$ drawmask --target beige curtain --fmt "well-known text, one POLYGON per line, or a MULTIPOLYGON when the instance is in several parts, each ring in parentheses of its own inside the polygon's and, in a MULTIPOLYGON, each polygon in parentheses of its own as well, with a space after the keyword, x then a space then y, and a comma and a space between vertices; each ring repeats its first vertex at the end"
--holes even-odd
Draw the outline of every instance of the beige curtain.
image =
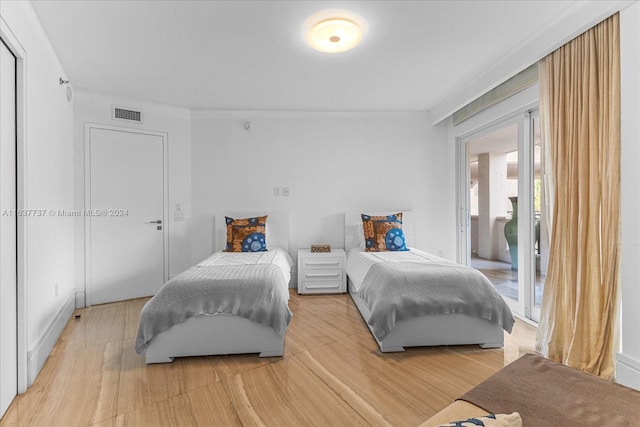
POLYGON ((614 359, 617 348, 617 300, 619 281, 620 179, 620 115, 619 18, 616 14, 565 45, 542 60, 539 69, 542 136, 551 176, 546 193, 546 201, 551 207, 551 229, 550 258, 543 297, 541 316, 536 341, 536 350, 553 360, 610 379, 614 374, 614 359))

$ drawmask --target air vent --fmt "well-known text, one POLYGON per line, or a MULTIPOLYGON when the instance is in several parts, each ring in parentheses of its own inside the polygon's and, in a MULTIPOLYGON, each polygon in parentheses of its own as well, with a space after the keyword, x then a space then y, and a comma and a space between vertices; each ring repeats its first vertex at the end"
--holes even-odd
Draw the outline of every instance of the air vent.
POLYGON ((112 119, 131 121, 139 123, 142 123, 142 112, 140 111, 118 107, 113 107, 112 114, 112 119))

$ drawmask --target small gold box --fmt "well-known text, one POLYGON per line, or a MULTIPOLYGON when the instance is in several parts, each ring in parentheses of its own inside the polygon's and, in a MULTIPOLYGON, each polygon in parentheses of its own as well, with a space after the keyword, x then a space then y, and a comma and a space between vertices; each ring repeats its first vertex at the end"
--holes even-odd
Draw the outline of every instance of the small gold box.
POLYGON ((331 252, 331 248, 330 245, 323 244, 321 245, 311 245, 311 252, 314 253, 322 253, 331 252))

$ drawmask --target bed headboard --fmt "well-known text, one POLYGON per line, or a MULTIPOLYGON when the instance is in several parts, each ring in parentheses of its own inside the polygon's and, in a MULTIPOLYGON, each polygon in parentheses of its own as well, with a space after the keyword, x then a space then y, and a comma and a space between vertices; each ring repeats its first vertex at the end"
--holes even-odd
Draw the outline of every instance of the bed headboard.
POLYGON ((384 216, 401 212, 403 213, 403 230, 408 247, 413 245, 413 230, 410 210, 399 210, 375 211, 361 210, 363 211, 353 211, 345 212, 345 250, 347 251, 352 248, 360 247, 364 248, 364 239, 361 215, 363 213, 374 216, 384 216))
POLYGON ((214 234, 213 238, 214 244, 213 246, 215 251, 225 250, 226 244, 226 227, 225 216, 233 218, 244 218, 268 215, 266 226, 266 239, 267 247, 278 247, 283 249, 288 252, 289 248, 289 240, 290 218, 289 212, 255 211, 248 212, 236 211, 228 211, 216 214, 214 221, 214 234))

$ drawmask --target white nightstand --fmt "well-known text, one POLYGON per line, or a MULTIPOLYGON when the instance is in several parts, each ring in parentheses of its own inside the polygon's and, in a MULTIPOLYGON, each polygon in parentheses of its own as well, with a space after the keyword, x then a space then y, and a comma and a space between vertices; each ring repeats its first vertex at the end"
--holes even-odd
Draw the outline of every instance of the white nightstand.
POLYGON ((298 293, 342 293, 346 292, 346 274, 345 270, 346 258, 346 252, 342 249, 332 249, 331 252, 317 252, 313 253, 308 249, 298 249, 298 293))

